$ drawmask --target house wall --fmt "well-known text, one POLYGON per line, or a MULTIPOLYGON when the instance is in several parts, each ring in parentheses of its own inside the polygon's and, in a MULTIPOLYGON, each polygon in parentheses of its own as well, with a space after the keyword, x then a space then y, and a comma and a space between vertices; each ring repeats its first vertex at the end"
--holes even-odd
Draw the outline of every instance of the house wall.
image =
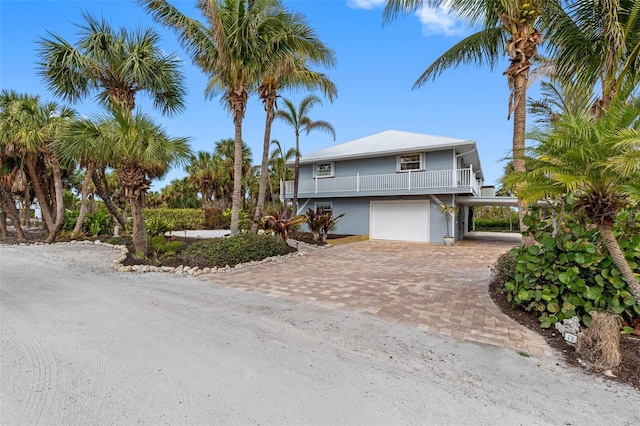
MULTIPOLYGON (((300 200, 301 204, 307 203, 304 210, 308 208, 315 208, 315 202, 320 202, 322 203, 331 202, 334 216, 345 213, 345 216, 339 219, 336 228, 332 233, 336 234, 357 235, 369 235, 370 213, 370 201, 398 200, 398 197, 363 197, 349 199, 341 198, 329 199, 325 198, 309 199, 304 199, 300 200)), ((421 197, 411 197, 410 200, 426 200, 430 201, 430 243, 443 244, 443 238, 446 234, 446 219, 443 212, 441 214, 439 204, 429 197, 419 196, 421 197)), ((449 205, 452 201, 452 195, 439 195, 438 198, 449 205)), ((302 230, 309 231, 306 223, 302 230)), ((457 223, 453 229, 458 230, 457 223)))
MULTIPOLYGON (((342 177, 359 175, 368 175, 389 174, 397 172, 397 155, 386 156, 362 159, 337 161, 335 163, 335 177, 342 177)), ((453 150, 449 150, 426 152, 425 163, 426 170, 451 170, 453 167, 453 150)), ((313 164, 304 164, 300 166, 300 179, 313 179, 313 164)))

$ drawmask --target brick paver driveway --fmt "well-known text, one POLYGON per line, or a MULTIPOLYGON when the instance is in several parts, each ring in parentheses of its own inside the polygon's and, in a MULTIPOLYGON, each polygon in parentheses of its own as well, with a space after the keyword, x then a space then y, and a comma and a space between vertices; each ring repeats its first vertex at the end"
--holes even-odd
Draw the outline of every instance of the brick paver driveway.
POLYGON ((464 240, 451 247, 418 243, 379 241, 367 241, 342 245, 320 250, 308 250, 306 255, 226 273, 203 275, 199 278, 210 283, 318 305, 329 308, 356 311, 408 326, 464 340, 500 346, 539 355, 551 353, 551 349, 538 334, 518 324, 502 313, 492 301, 488 293, 490 267, 500 254, 514 246, 514 242, 484 241, 468 241, 464 240))

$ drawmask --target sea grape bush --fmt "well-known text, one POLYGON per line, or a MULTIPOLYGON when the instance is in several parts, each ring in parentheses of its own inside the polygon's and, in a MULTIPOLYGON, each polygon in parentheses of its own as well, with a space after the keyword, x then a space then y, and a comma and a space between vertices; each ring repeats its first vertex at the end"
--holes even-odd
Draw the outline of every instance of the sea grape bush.
MULTIPOLYGON (((537 314, 544 329, 558 322, 576 315, 588 326, 591 321, 590 311, 612 312, 627 320, 640 316, 640 307, 604 246, 600 243, 597 227, 586 227, 565 214, 559 215, 562 220, 557 223, 558 232, 554 234, 552 221, 541 219, 540 210, 536 208, 524 219, 530 233, 534 238, 537 244, 511 249, 510 254, 515 257, 515 269, 513 277, 503 286, 507 299, 527 310, 537 314)), ((640 272, 640 211, 625 211, 617 216, 615 232, 623 251, 633 270, 640 272)))

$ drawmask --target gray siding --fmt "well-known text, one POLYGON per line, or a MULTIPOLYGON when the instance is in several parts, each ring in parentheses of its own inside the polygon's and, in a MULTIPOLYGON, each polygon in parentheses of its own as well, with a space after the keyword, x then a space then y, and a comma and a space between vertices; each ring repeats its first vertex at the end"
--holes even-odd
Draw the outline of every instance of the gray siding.
MULTIPOLYGON (((430 209, 430 242, 434 243, 443 244, 443 239, 446 235, 446 219, 445 214, 440 211, 440 205, 433 200, 432 199, 430 209)), ((450 205, 452 201, 452 197, 439 195, 438 198, 442 202, 450 205)))
POLYGON ((440 151, 428 152, 426 156, 426 170, 451 170, 453 167, 453 150, 448 150, 444 151, 440 151))
MULTIPOLYGON (((307 203, 304 209, 305 212, 309 208, 314 208, 316 202, 331 202, 334 215, 345 213, 345 216, 339 219, 336 229, 332 232, 335 234, 358 235, 369 235, 370 209, 370 202, 373 200, 377 201, 386 200, 397 200, 397 197, 363 197, 350 199, 339 198, 333 199, 321 198, 300 200, 301 205, 307 203)), ((430 243, 442 244, 444 236, 446 235, 446 219, 443 213, 440 212, 440 206, 433 200, 429 197, 411 197, 412 200, 430 200, 430 243)), ((439 195, 438 198, 443 202, 451 205, 452 199, 452 195, 439 195)), ((456 235, 456 239, 460 239, 459 226, 459 215, 454 228, 456 235)), ((303 225, 303 229, 308 231, 307 225, 303 225)))
MULTIPOLYGON (((335 170, 335 177, 353 176, 358 174, 363 175, 373 175, 394 173, 397 172, 397 155, 386 156, 370 158, 338 161, 334 162, 335 170)), ((425 155, 425 170, 450 170, 453 166, 453 150, 449 150, 428 152, 425 155)), ((304 164, 300 166, 300 179, 313 179, 313 164, 304 164)))
MULTIPOLYGON (((367 198, 341 199, 331 199, 319 198, 309 200, 304 209, 305 213, 308 208, 314 208, 316 202, 323 202, 321 203, 331 202, 334 216, 344 213, 346 215, 339 219, 336 228, 332 233, 335 234, 360 235, 369 235, 370 203, 371 199, 367 198)), ((301 205, 307 202, 307 199, 300 200, 301 205)), ((303 224, 303 229, 308 230, 307 226, 303 224)))

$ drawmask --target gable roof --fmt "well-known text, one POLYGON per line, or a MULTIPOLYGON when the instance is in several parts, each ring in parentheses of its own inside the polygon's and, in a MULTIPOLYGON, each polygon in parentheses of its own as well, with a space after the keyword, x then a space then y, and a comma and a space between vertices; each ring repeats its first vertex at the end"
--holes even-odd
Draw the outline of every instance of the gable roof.
POLYGON ((300 159, 300 164, 314 163, 320 161, 364 158, 418 152, 430 151, 438 149, 460 147, 462 151, 469 151, 476 147, 475 142, 471 140, 460 139, 409 132, 394 130, 388 130, 376 134, 302 155, 300 159))

